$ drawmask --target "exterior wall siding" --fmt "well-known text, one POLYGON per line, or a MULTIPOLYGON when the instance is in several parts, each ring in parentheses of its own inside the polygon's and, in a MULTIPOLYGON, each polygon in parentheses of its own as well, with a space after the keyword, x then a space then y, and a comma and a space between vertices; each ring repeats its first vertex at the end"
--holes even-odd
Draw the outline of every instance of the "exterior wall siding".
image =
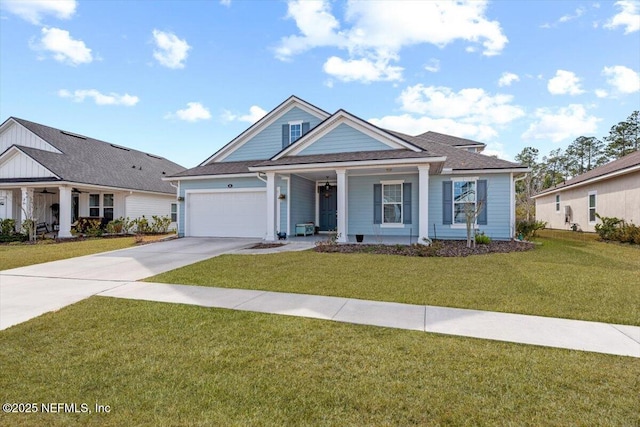
POLYGON ((291 232, 295 232, 295 225, 299 223, 315 222, 315 207, 316 193, 315 182, 305 179, 295 175, 291 175, 291 201, 290 205, 291 213, 291 232))
POLYGON ((300 152, 299 155, 325 154, 330 153, 367 151, 384 150, 390 150, 391 147, 351 127, 346 124, 342 123, 328 133, 300 152))
MULTIPOLYGON (((266 183, 256 177, 247 177, 239 178, 214 178, 210 179, 194 180, 180 181, 180 188, 179 197, 185 198, 185 190, 204 190, 217 189, 240 188, 262 188, 266 187, 266 183)), ((178 202, 178 232, 180 236, 184 236, 185 201, 181 202, 178 202)))
MULTIPOLYGON (((143 215, 149 220, 150 224, 152 215, 161 216, 170 216, 171 212, 171 203, 175 203, 175 196, 165 196, 136 193, 125 197, 125 216, 130 218, 130 219, 142 217, 143 215)), ((175 224, 172 224, 171 228, 175 228, 175 224)))
POLYGON ((248 160, 269 159, 277 153, 282 150, 282 125, 292 121, 297 121, 299 120, 310 123, 310 130, 318 125, 321 120, 314 116, 297 107, 293 108, 280 117, 273 123, 267 127, 225 158, 223 161, 241 161, 248 160))
MULTIPOLYGON (((414 174, 358 176, 347 176, 347 191, 348 197, 347 206, 348 218, 347 225, 348 235, 362 234, 375 238, 379 236, 406 236, 408 243, 416 243, 419 230, 418 216, 419 218, 418 173, 414 174), (412 183, 411 194, 411 213, 412 223, 398 228, 387 228, 374 223, 373 199, 374 193, 373 186, 383 181, 391 181, 394 180, 402 180, 406 183, 412 183)), ((366 241, 372 241, 368 237, 366 241)))
POLYGON ((588 198, 590 192, 596 192, 596 211, 599 215, 607 217, 616 217, 635 224, 640 224, 640 172, 637 172, 616 177, 603 181, 585 185, 536 198, 536 219, 547 222, 547 227, 557 229, 570 229, 573 223, 578 224, 583 231, 594 232, 596 223, 600 223, 599 219, 594 223, 589 223, 588 198), (570 206, 572 216, 569 223, 565 221, 565 206, 570 206), (555 195, 560 193, 560 211, 555 210, 555 195))
POLYGON ((0 153, 2 153, 12 145, 19 145, 52 152, 61 153, 57 149, 37 136, 21 125, 14 123, 8 126, 0 135, 0 153))
MULTIPOLYGON (((468 176, 487 180, 487 225, 477 225, 478 231, 483 232, 491 238, 497 240, 508 240, 512 238, 513 234, 511 222, 511 209, 510 174, 473 174, 468 176)), ((442 181, 449 180, 454 176, 448 175, 430 176, 429 195, 429 237, 441 239, 466 239, 466 226, 443 225, 442 190, 442 181)), ((455 175, 455 178, 464 178, 464 175, 455 175)))
POLYGON ((19 153, 6 160, 0 167, 0 178, 41 178, 50 177, 54 175, 47 169, 23 153, 19 153))

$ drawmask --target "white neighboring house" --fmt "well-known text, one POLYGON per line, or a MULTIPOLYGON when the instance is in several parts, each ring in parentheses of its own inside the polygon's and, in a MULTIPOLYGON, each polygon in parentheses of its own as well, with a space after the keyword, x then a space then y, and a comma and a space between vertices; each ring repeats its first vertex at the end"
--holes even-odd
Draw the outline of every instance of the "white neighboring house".
POLYGON ((17 118, 10 117, 0 127, 0 219, 11 218, 16 220, 17 229, 27 217, 25 212, 33 206, 37 223, 45 223, 50 230, 56 230, 61 238, 70 237, 71 224, 79 217, 93 217, 108 220, 120 217, 138 218, 144 216, 150 219, 152 215, 171 216, 174 228, 177 214, 176 189, 161 177, 179 173, 185 168, 164 158, 125 147, 17 118))
POLYGON ((596 213, 604 217, 616 217, 635 224, 640 224, 640 151, 636 151, 621 158, 582 174, 546 190, 534 196, 536 207, 536 219, 547 222, 547 227, 555 229, 570 229, 574 223, 584 231, 594 232, 597 221, 596 213))

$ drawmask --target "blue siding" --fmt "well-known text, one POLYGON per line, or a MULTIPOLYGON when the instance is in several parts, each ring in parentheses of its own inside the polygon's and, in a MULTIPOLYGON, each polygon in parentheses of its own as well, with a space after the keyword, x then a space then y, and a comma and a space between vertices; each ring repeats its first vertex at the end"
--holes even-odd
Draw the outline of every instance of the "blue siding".
POLYGON ((366 151, 389 150, 393 148, 343 123, 300 152, 299 155, 325 154, 329 153, 348 152, 366 151))
POLYGON ((411 236, 411 242, 416 243, 419 230, 418 216, 418 205, 419 201, 418 190, 418 174, 360 176, 348 177, 348 235, 362 234, 373 237, 366 240, 372 244, 377 236, 406 236, 408 244, 411 236), (390 181, 392 180, 402 180, 406 183, 412 183, 411 196, 413 202, 411 208, 412 224, 406 224, 398 228, 386 228, 378 224, 374 224, 373 211, 374 194, 373 189, 374 184, 378 184, 382 181, 390 181))
POLYGON ((315 182, 304 179, 295 175, 291 175, 291 198, 290 202, 291 210, 291 231, 294 231, 296 224, 300 223, 315 222, 315 215, 316 193, 315 182))
POLYGON ((270 158, 282 150, 282 125, 292 121, 296 121, 300 120, 310 123, 310 128, 314 128, 322 120, 314 116, 297 107, 293 108, 280 117, 273 123, 260 132, 259 134, 255 135, 247 142, 224 159, 224 161, 238 161, 264 159, 270 158))
MULTIPOLYGON (((252 178, 235 178, 213 179, 206 179, 180 182, 180 190, 179 197, 185 197, 186 190, 199 190, 222 189, 227 189, 230 183, 233 188, 262 188, 266 187, 266 183, 257 178, 250 177, 252 178)), ((184 236, 185 202, 178 202, 179 217, 178 230, 179 236, 184 236)))
MULTIPOLYGON (((507 240, 511 239, 510 208, 510 174, 494 174, 492 175, 474 175, 481 179, 487 179, 487 208, 488 216, 486 225, 479 225, 478 229, 493 239, 498 240, 507 240)), ((429 236, 434 239, 434 223, 437 239, 466 239, 466 227, 463 225, 459 228, 443 224, 442 193, 442 181, 451 180, 451 176, 430 176, 429 209, 429 236)), ((456 175, 457 179, 465 176, 456 175)))

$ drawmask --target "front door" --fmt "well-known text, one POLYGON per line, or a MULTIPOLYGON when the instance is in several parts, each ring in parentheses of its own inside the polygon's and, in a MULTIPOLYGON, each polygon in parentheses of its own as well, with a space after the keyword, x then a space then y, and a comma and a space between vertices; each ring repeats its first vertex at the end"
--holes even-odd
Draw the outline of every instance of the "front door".
POLYGON ((329 231, 336 230, 337 226, 337 187, 333 186, 327 191, 324 186, 318 187, 319 197, 319 231, 329 231))

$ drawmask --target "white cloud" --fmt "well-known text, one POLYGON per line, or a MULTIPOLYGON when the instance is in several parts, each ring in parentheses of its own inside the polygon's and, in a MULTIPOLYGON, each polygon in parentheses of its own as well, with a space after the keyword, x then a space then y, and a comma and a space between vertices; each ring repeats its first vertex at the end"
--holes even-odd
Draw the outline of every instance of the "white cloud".
POLYGON ((78 102, 83 102, 87 98, 93 98, 96 105, 115 105, 134 106, 139 102, 139 98, 128 94, 120 95, 116 93, 103 94, 94 89, 82 90, 76 90, 73 92, 63 89, 58 91, 58 95, 63 98, 72 98, 73 101, 78 102))
POLYGON ((618 65, 619 66, 604 67, 602 74, 608 77, 607 82, 619 93, 628 94, 640 91, 640 74, 627 67, 618 65))
POLYGON ((601 89, 596 89, 594 93, 599 98, 604 98, 608 97, 609 93, 605 90, 601 89))
POLYGON ((89 63, 93 61, 92 51, 87 47, 83 41, 73 39, 68 31, 55 28, 41 28, 42 37, 39 43, 31 43, 31 47, 36 50, 42 50, 52 52, 54 60, 74 66, 85 63, 89 63))
POLYGON ((357 81, 368 83, 378 81, 387 81, 400 80, 403 68, 389 65, 387 60, 377 60, 375 62, 365 58, 356 60, 354 59, 344 60, 335 56, 331 56, 324 64, 323 69, 326 73, 344 82, 357 81))
POLYGON ((509 72, 504 72, 498 81, 498 86, 502 87, 506 86, 510 86, 513 82, 516 82, 520 80, 519 76, 516 74, 509 72))
POLYGON ((440 69, 440 61, 437 59, 431 58, 428 63, 424 68, 428 71, 434 73, 439 71, 440 69))
POLYGON ((179 39, 175 34, 154 29, 153 34, 154 40, 157 48, 153 54, 154 57, 160 64, 173 69, 179 69, 184 68, 186 59, 191 46, 183 39, 179 39))
POLYGON ((201 120, 207 120, 211 118, 209 110, 200 103, 196 102, 187 102, 187 108, 179 110, 174 113, 169 113, 164 116, 165 119, 172 119, 176 118, 180 120, 191 122, 195 122, 201 120))
POLYGON ((58 0, 54 1, 50 0, 3 0, 1 4, 3 8, 12 13, 35 25, 39 25, 46 15, 52 15, 59 19, 70 19, 74 14, 76 10, 77 4, 75 0, 58 0))
POLYGON ((585 9, 581 7, 575 10, 574 14, 567 14, 560 17, 556 22, 552 23, 546 23, 541 25, 542 28, 549 28, 556 27, 560 24, 565 23, 571 21, 580 17, 585 13, 585 9))
POLYGON ((573 95, 578 95, 584 93, 580 86, 580 79, 572 72, 564 70, 557 70, 555 76, 549 80, 547 87, 549 92, 554 95, 566 94, 573 95))
POLYGON ((597 130, 597 124, 601 119, 588 114, 584 106, 580 104, 571 104, 567 107, 560 108, 554 111, 548 108, 540 108, 536 110, 535 115, 536 119, 522 135, 523 139, 550 140, 553 142, 559 142, 568 139, 587 134, 594 134, 597 130))
POLYGON ((246 122, 252 124, 256 122, 266 115, 267 111, 256 105, 249 107, 249 113, 244 115, 239 115, 235 114, 228 110, 224 110, 220 118, 221 118, 223 122, 239 121, 246 122))
POLYGON ((631 0, 621 0, 623 1, 618 1, 614 4, 621 10, 604 24, 604 28, 611 29, 615 29, 621 26, 625 29, 624 33, 627 34, 640 30, 640 2, 631 0))
POLYGON ((348 51, 348 59, 341 59, 334 55, 325 64, 325 70, 347 65, 357 67, 357 71, 342 71, 338 74, 349 80, 361 80, 356 76, 362 76, 362 81, 369 82, 377 75, 379 80, 400 80, 402 68, 390 65, 390 61, 398 61, 402 47, 428 43, 442 48, 459 39, 475 45, 482 44, 484 56, 499 55, 508 41, 497 21, 490 21, 485 16, 487 1, 461 2, 389 2, 375 1, 346 3, 343 25, 333 14, 328 0, 315 1, 289 0, 287 18, 295 20, 300 33, 283 38, 275 50, 276 57, 282 60, 290 60, 293 56, 317 47, 333 47, 348 51))
POLYGON ((220 4, 227 7, 230 7, 231 3, 231 0, 220 0, 220 4))

